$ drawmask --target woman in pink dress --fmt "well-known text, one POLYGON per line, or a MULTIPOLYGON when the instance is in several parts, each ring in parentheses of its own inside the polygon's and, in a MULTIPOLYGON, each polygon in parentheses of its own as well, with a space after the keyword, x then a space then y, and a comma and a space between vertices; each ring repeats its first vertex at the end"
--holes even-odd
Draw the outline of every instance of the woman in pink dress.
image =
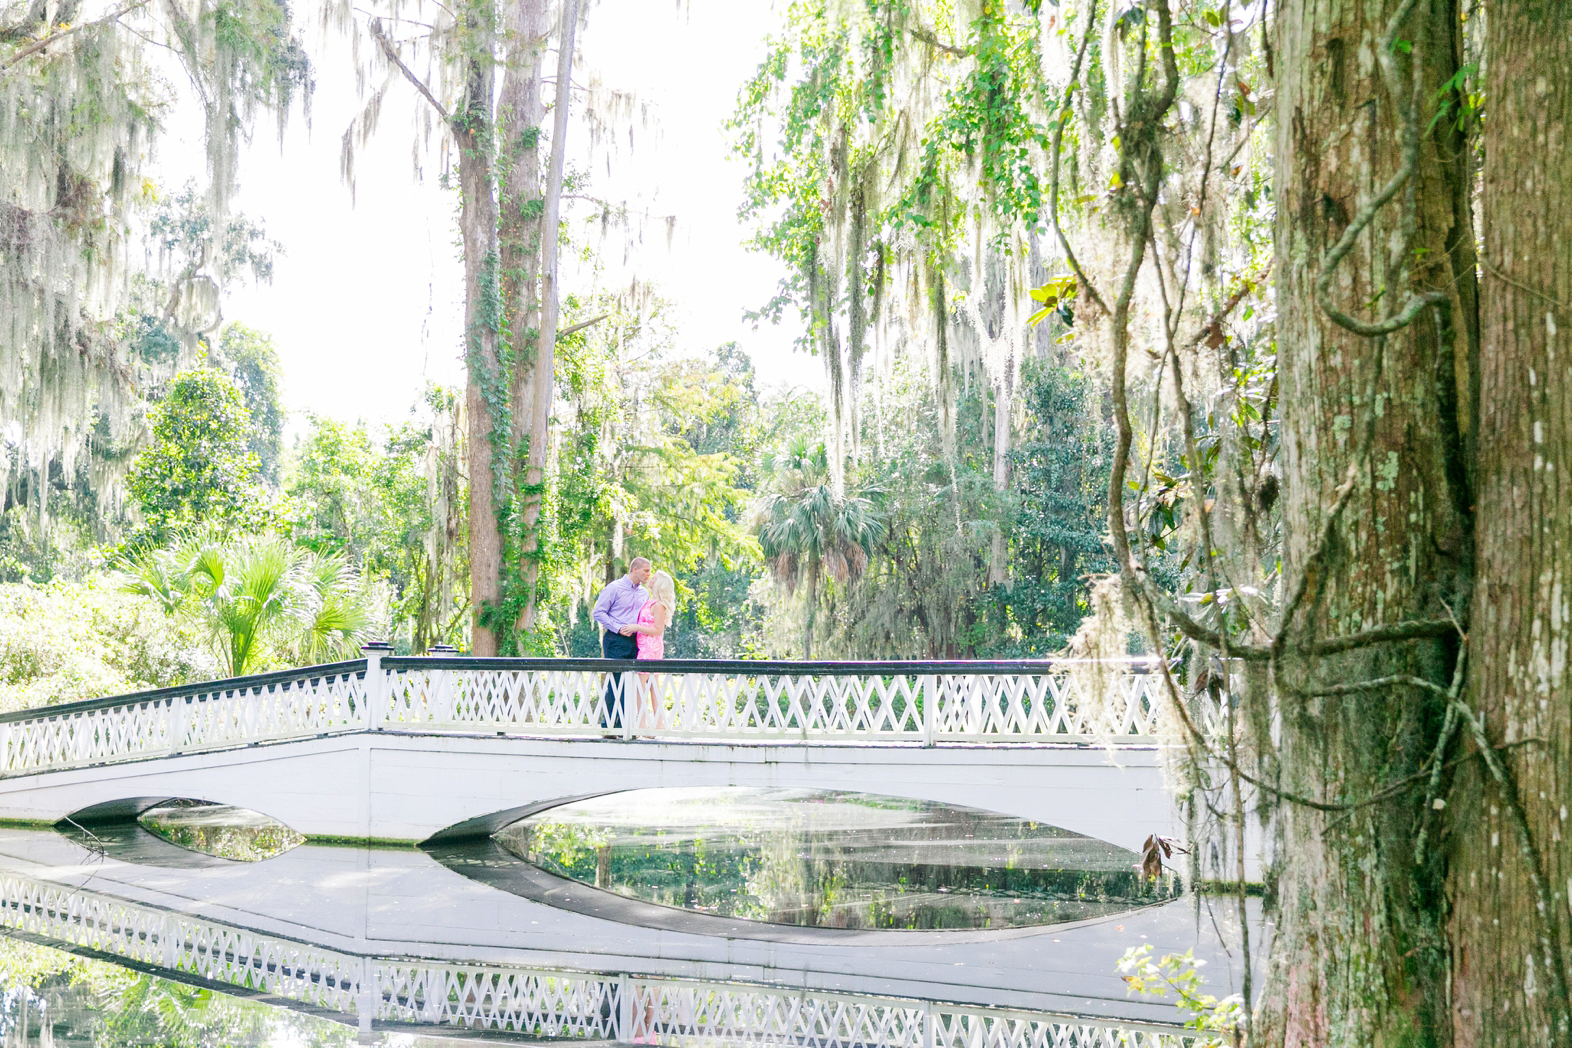
MULTIPOLYGON (((649 582, 651 597, 641 609, 633 628, 635 636, 637 660, 658 660, 664 658, 664 633, 673 618, 676 604, 674 580, 667 572, 661 570, 654 573, 649 582)), ((641 691, 645 697, 649 712, 645 719, 652 730, 663 727, 662 707, 650 674, 640 673, 641 691)))

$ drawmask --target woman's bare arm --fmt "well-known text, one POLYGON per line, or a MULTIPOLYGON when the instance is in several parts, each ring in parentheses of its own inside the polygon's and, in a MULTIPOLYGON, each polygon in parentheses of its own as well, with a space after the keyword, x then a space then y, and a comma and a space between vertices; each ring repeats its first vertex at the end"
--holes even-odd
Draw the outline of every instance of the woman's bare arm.
POLYGON ((650 623, 635 624, 633 628, 636 632, 646 635, 659 636, 663 634, 669 622, 670 614, 663 605, 657 605, 652 615, 654 621, 650 623))

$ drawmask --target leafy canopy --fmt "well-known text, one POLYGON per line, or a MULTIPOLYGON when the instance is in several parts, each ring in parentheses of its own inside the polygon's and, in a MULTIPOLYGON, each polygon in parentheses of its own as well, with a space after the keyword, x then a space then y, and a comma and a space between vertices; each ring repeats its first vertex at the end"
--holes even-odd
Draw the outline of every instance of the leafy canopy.
POLYGON ((266 508, 258 482, 260 467, 256 454, 249 449, 246 430, 250 415, 241 392, 227 376, 211 368, 198 368, 177 375, 153 413, 151 443, 134 461, 127 487, 146 521, 140 541, 159 542, 180 527, 210 521, 234 523, 259 521, 266 508))

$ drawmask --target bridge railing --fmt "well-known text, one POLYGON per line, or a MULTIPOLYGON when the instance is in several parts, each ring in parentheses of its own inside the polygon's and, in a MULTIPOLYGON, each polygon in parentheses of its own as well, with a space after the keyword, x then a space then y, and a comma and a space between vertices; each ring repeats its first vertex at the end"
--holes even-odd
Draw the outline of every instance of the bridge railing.
POLYGON ((365 728, 370 713, 365 684, 367 660, 355 660, 290 671, 251 676, 21 711, 0 716, 0 775, 23 774, 358 730, 365 728))
MULTIPOLYGON (((669 660, 657 664, 610 660, 393 657, 371 650, 364 659, 0 715, 0 775, 15 775, 356 731, 497 733, 575 737, 657 738, 677 742, 754 743, 997 743, 1155 745, 1163 731, 1167 707, 1161 675, 1144 662, 796 662, 669 660), (1088 680, 1099 682, 1094 696, 1085 689, 1088 680)), ((1200 719, 1215 721, 1216 710, 1202 709, 1200 719)))
POLYGON ((987 662, 799 662, 664 660, 654 672, 650 664, 601 660, 383 658, 379 661, 384 688, 372 701, 383 710, 380 726, 473 730, 518 730, 547 734, 644 736, 678 740, 751 741, 1025 742, 1074 742, 1107 739, 1151 744, 1162 716, 1161 679, 1144 660, 1088 665, 1034 660, 987 662), (1104 675, 1103 694, 1094 705, 1082 691, 1087 669, 1104 675))
POLYGON ((355 954, 139 904, 101 893, 10 873, 0 874, 0 934, 13 933, 63 948, 123 959, 169 978, 269 995, 278 1002, 371 1029, 375 1022, 493 1031, 517 1036, 664 1045, 683 1048, 732 1043, 819 1048, 1187 1048, 1194 1036, 1173 1026, 754 984, 664 978, 632 974, 559 970, 503 964, 461 963, 355 954))

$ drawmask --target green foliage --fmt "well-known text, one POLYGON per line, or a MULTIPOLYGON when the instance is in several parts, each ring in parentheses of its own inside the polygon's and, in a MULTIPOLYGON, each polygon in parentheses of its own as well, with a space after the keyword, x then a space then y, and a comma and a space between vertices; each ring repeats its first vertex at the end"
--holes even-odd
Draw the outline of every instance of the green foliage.
POLYGON ((227 373, 241 394, 249 414, 246 432, 249 451, 257 458, 261 475, 269 484, 278 485, 283 441, 284 412, 281 386, 282 374, 277 353, 269 335, 237 323, 225 327, 210 355, 213 363, 227 373))
POLYGON ((127 486, 146 521, 138 543, 159 542, 180 527, 206 522, 255 523, 265 514, 265 502, 258 486, 259 462, 247 446, 246 429, 250 416, 241 392, 223 373, 207 368, 183 372, 172 381, 165 397, 153 412, 151 444, 136 457, 127 486))
POLYGON ((12 504, 24 504, 39 523, 29 574, 46 575, 53 558, 47 531, 61 516, 92 531, 97 542, 113 537, 123 523, 125 477, 150 404, 175 369, 192 362, 204 334, 217 324, 219 295, 226 280, 246 274, 266 279, 274 247, 256 224, 227 214, 239 149, 261 107, 271 109, 282 125, 292 100, 310 89, 308 63, 292 34, 285 0, 178 0, 93 7, 68 0, 0 0, 0 235, 0 428, 6 431, 4 454, 33 477, 8 491, 12 504), (168 119, 193 113, 204 123, 208 184, 161 198, 151 166, 168 119))
POLYGON ((155 600, 170 617, 184 619, 204 631, 226 676, 239 676, 278 666, 315 664, 355 656, 374 622, 374 599, 340 555, 319 553, 293 544, 284 536, 265 534, 227 539, 194 534, 164 548, 138 550, 122 562, 124 591, 155 600))
POLYGON ((1030 290, 1029 295, 1032 301, 1039 304, 1040 308, 1027 319, 1028 326, 1035 327, 1052 315, 1057 314, 1066 326, 1073 324, 1073 316, 1070 312, 1069 301, 1075 297, 1077 286, 1073 274, 1053 278, 1042 286, 1030 290))
POLYGON ((246 1000, 158 978, 32 943, 0 939, 0 1035, 7 1043, 85 1045, 119 1048, 132 1045, 162 1048, 210 1048, 218 1045, 250 1048, 278 1044, 298 1045, 302 1048, 347 1048, 355 1042, 354 1030, 328 1020, 306 1016, 262 1002, 246 1000))
POLYGON ((27 583, 0 585, 0 710, 6 711, 96 698, 211 678, 217 666, 201 650, 201 636, 192 625, 167 620, 157 599, 120 592, 113 578, 99 573, 81 582, 53 581, 43 585, 27 583))
POLYGON ((1199 971, 1207 962, 1193 957, 1193 949, 1181 954, 1164 955, 1154 961, 1152 945, 1128 948, 1117 964, 1117 970, 1127 984, 1129 992, 1154 997, 1167 997, 1170 990, 1175 994, 1175 1006, 1187 1014, 1185 1028, 1198 1032, 1192 1043, 1193 1048, 1225 1048, 1242 1042, 1243 999, 1237 994, 1220 997, 1204 992, 1205 980, 1199 971))
POLYGON ((1012 481, 1013 507, 1010 564, 1011 583, 991 594, 992 616, 1003 621, 1003 636, 1021 638, 985 646, 981 652, 994 655, 1045 655, 1061 649, 1090 611, 1085 575, 1111 572, 1114 568, 1106 545, 1106 501, 1114 438, 1112 422, 1104 417, 1090 377, 1043 361, 1035 361, 1025 374, 1028 427, 1012 456, 1015 468, 1012 481))
POLYGON ((1060 651, 1089 611, 1087 577, 1110 569, 1103 536, 1112 431, 1091 395, 1089 379, 1050 361, 1032 360, 1024 370, 1020 400, 1024 409, 1009 484, 1002 490, 994 484, 990 431, 995 418, 993 392, 982 382, 961 383, 955 410, 955 452, 945 450, 938 397, 924 373, 899 366, 881 379, 882 389, 865 404, 863 446, 873 451, 856 475, 857 483, 876 489, 885 531, 871 549, 866 575, 858 586, 834 591, 829 602, 823 648, 837 656, 859 658, 1041 657, 1060 651))
POLYGON ((178 360, 182 350, 182 344, 179 338, 168 329, 159 317, 138 313, 128 320, 129 327, 124 337, 131 350, 143 361, 153 364, 173 364, 178 360))
POLYGON ((188 182, 180 191, 158 199, 148 228, 154 242, 173 266, 180 280, 206 275, 220 285, 246 274, 258 282, 271 279, 275 254, 282 248, 277 242, 268 239, 263 226, 238 214, 217 221, 210 205, 193 182, 188 182))
POLYGON ((568 409, 559 415, 563 430, 556 468, 549 480, 542 526, 541 635, 571 654, 592 654, 599 646, 586 613, 601 586, 622 572, 634 556, 644 556, 672 573, 678 584, 679 612, 667 644, 671 653, 733 654, 748 631, 750 610, 744 596, 758 570, 757 548, 741 521, 751 494, 746 462, 760 437, 761 418, 749 362, 730 345, 706 357, 679 354, 659 309, 643 323, 607 303, 571 305, 592 315, 612 307, 613 321, 566 340, 559 348, 559 389, 568 409))
POLYGON ((319 553, 341 555, 366 577, 390 588, 391 638, 400 650, 424 651, 432 642, 460 643, 467 604, 462 580, 466 579, 463 511, 455 395, 434 387, 410 420, 375 437, 367 428, 313 416, 310 431, 292 451, 285 477, 288 529, 296 542, 319 553))
POLYGON ((803 658, 812 658, 812 645, 822 583, 848 587, 864 574, 871 553, 887 528, 875 502, 879 492, 867 490, 849 494, 837 491, 831 477, 825 445, 797 437, 780 453, 767 453, 761 465, 768 487, 758 501, 755 524, 760 550, 773 575, 791 595, 800 583, 806 588, 803 658))
POLYGON ((1033 18, 1011 17, 1003 0, 984 0, 971 26, 966 48, 972 62, 946 94, 943 108, 926 131, 920 173, 897 210, 921 228, 942 223, 943 218, 926 205, 942 197, 935 184, 948 164, 940 154, 949 153, 955 162, 965 161, 966 176, 982 186, 985 205, 1006 223, 1038 227, 1047 191, 1039 172, 1049 137, 1040 119, 1047 102, 1037 45, 1038 29, 1033 18))

